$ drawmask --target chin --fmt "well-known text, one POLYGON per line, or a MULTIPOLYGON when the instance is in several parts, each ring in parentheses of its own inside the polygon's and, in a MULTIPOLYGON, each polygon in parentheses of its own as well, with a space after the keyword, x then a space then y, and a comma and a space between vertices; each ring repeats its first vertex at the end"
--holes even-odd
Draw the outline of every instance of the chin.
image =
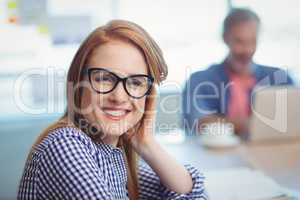
POLYGON ((105 109, 98 108, 98 109, 94 111, 94 118, 98 125, 99 125, 104 137, 107 136, 113 136, 118 137, 122 135, 128 131, 131 128, 138 123, 138 122, 142 117, 144 115, 137 112, 133 109, 129 110, 123 109, 109 109, 103 110, 105 109))
POLYGON ((126 120, 116 121, 104 119, 102 117, 102 121, 100 118, 100 126, 104 135, 116 136, 120 136, 127 132, 127 131, 133 127, 137 124, 137 122, 129 120, 126 120))

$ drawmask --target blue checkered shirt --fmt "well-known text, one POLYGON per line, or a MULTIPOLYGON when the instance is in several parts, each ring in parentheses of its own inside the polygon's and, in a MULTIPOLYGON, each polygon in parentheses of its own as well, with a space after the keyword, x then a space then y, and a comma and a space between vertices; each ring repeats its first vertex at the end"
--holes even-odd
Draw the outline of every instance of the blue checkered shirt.
MULTIPOLYGON (((66 199, 95 200, 124 200, 128 199, 128 191, 126 186, 127 180, 127 174, 123 151, 119 148, 114 147, 103 143, 98 144, 92 141, 86 134, 75 128, 64 127, 51 132, 35 149, 26 164, 24 172, 19 186, 18 199, 27 200, 45 199, 62 200, 66 199)), ((190 166, 185 166, 192 178, 193 182, 193 187, 192 191, 186 194, 180 194, 170 190, 163 186, 158 177, 150 167, 146 164, 141 162, 138 168, 139 196, 141 200, 146 199, 152 200, 167 199, 207 199, 206 193, 204 187, 204 178, 196 169, 190 166)))

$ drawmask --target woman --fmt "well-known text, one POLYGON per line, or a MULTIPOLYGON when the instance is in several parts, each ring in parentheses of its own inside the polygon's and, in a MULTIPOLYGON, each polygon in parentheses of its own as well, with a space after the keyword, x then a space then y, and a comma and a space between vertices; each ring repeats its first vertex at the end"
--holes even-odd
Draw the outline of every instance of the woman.
POLYGON ((83 43, 76 54, 73 60, 67 76, 67 111, 61 119, 44 131, 33 146, 27 160, 18 193, 18 199, 103 199, 107 200, 126 199, 206 199, 204 189, 203 178, 197 170, 189 166, 184 167, 179 164, 155 141, 153 123, 154 123, 156 91, 154 85, 159 83, 166 78, 167 68, 160 49, 151 37, 139 26, 130 22, 119 20, 115 20, 95 30, 83 43), (137 154, 146 162, 137 164, 137 154))

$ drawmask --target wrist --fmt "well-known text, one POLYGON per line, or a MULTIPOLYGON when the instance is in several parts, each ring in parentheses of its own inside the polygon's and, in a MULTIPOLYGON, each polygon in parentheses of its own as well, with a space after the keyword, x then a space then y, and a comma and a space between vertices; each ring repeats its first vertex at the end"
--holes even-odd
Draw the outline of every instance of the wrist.
POLYGON ((137 144, 136 148, 135 148, 137 153, 145 160, 149 160, 155 153, 159 148, 160 150, 160 144, 156 141, 154 137, 150 137, 144 140, 143 140, 137 144))

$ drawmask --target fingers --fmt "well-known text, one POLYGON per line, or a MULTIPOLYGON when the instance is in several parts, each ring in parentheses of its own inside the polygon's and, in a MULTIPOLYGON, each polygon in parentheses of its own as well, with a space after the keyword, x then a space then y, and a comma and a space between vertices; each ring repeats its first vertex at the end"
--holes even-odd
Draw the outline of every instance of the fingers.
POLYGON ((138 134, 141 124, 141 121, 139 121, 139 122, 127 131, 125 135, 125 139, 130 140, 137 134, 138 134))
POLYGON ((129 141, 132 141, 132 139, 140 141, 142 141, 146 134, 152 133, 153 129, 153 128, 155 125, 154 120, 155 122, 156 108, 156 104, 157 92, 155 87, 154 86, 151 92, 147 97, 146 102, 144 115, 140 121, 133 127, 129 129, 126 133, 125 139, 129 141))

